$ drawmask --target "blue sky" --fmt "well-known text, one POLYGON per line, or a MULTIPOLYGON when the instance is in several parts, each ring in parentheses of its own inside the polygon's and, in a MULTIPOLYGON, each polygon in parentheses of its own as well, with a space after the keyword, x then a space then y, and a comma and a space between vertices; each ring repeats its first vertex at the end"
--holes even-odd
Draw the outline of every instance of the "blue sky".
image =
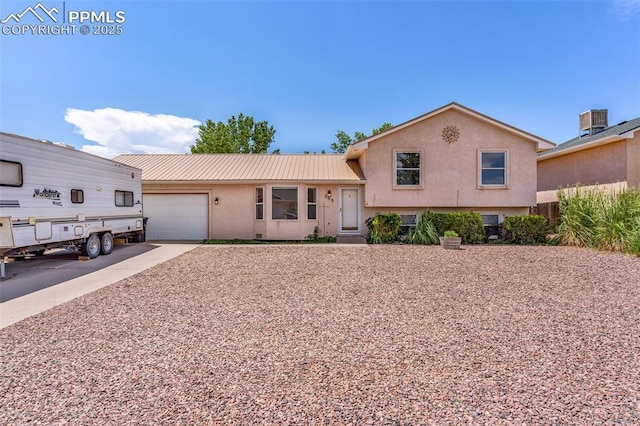
MULTIPOLYGON (((578 114, 592 108, 608 108, 610 124, 640 116, 640 0, 564 1, 369 1, 263 1, 259 2, 169 1, 41 1, 44 8, 68 11, 125 12, 121 35, 79 34, 63 35, 0 34, 0 130, 72 145, 107 157, 126 152, 187 152, 197 133, 194 126, 208 119, 222 121, 239 112, 267 121, 278 130, 271 149, 280 148, 283 153, 328 150, 337 130, 369 132, 384 122, 398 124, 454 101, 558 144, 578 135, 578 114)), ((0 21, 39 2, 1 1, 0 21)), ((38 24, 33 16, 26 15, 19 24, 38 24)))

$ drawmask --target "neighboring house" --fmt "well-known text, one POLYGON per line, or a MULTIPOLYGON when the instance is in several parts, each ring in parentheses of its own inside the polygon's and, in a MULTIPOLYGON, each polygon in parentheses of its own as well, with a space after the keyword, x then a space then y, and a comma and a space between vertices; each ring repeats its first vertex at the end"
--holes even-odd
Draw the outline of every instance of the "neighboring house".
POLYGON ((366 235, 366 219, 378 212, 398 212, 408 224, 425 209, 436 211, 473 211, 482 214, 487 225, 501 223, 506 216, 525 214, 536 204, 536 153, 556 146, 550 142, 455 103, 447 105, 350 146, 346 154, 300 155, 249 154, 145 155, 120 155, 116 160, 142 169, 143 201, 144 214, 148 217, 148 239, 254 239, 302 239, 318 227, 321 235, 366 235))
POLYGON ((587 186, 597 185, 606 188, 616 189, 628 186, 640 186, 640 118, 622 122, 616 125, 608 126, 607 110, 591 110, 580 115, 580 130, 584 134, 561 144, 553 149, 538 154, 538 203, 557 202, 557 189, 561 187, 565 188, 578 185, 587 186))

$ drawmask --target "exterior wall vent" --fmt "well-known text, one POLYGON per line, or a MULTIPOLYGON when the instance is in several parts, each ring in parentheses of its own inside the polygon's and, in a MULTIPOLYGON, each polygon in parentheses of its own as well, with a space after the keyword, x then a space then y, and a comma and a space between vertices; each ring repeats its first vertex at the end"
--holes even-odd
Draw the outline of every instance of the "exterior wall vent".
POLYGON ((261 233, 256 233, 255 236, 256 239, 261 239, 263 238, 263 234, 261 233))
POLYGON ((580 114, 580 136, 588 136, 596 134, 604 130, 608 125, 608 109, 590 110, 580 114))

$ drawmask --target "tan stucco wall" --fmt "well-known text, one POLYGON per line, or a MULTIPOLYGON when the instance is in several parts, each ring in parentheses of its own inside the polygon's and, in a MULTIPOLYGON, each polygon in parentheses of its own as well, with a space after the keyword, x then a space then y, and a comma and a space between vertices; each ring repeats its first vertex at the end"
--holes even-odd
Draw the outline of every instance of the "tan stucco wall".
POLYGON ((296 240, 303 239, 313 232, 315 226, 319 227, 320 235, 334 236, 338 234, 339 195, 338 185, 323 185, 292 183, 270 184, 207 184, 203 183, 191 184, 157 184, 143 183, 143 193, 204 193, 209 195, 209 239, 255 239, 257 234, 262 234, 262 240, 296 240), (271 191, 272 187, 298 187, 298 220, 271 220, 271 191), (306 220, 307 209, 306 196, 307 187, 317 187, 317 220, 306 220), (255 187, 264 187, 264 220, 255 220, 255 187), (325 198, 329 189, 332 194, 331 199, 325 198), (218 205, 214 204, 218 197, 218 205))
POLYGON ((627 140, 627 182, 629 186, 640 187, 640 131, 637 131, 634 138, 627 140))
MULTIPOLYGON (((587 185, 579 186, 580 190, 585 191, 603 191, 613 193, 617 193, 627 188, 627 182, 617 182, 615 183, 592 185, 587 185)), ((554 202, 558 202, 558 195, 559 189, 554 190, 538 191, 537 196, 537 203, 540 204, 554 202)), ((574 186, 562 188, 561 191, 566 195, 571 195, 575 193, 577 187, 574 186)))
POLYGON ((577 184, 588 185, 622 182, 626 181, 629 155, 635 157, 630 161, 636 163, 636 171, 640 160, 640 152, 637 147, 639 144, 637 138, 628 150, 628 142, 624 140, 547 159, 538 160, 538 191, 554 190, 560 187, 573 186, 577 184))
POLYGON ((459 207, 484 208, 527 207, 535 205, 536 197, 536 143, 458 111, 449 110, 375 141, 369 143, 366 156, 365 174, 367 181, 365 193, 365 207, 369 212, 381 207, 441 207, 454 208, 459 207), (482 189, 478 187, 478 158, 480 149, 507 150, 507 189, 482 189), (423 184, 421 189, 394 189, 394 149, 404 151, 423 150, 422 172, 423 184), (458 141, 452 144, 445 143, 442 138, 442 129, 449 125, 455 125, 461 133, 458 141))

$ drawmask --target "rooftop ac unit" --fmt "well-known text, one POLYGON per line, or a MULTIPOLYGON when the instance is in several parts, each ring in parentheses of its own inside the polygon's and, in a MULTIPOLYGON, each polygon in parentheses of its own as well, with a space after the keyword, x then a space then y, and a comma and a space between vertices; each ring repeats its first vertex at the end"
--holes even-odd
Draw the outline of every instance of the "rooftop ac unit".
POLYGON ((580 114, 580 133, 582 136, 583 132, 588 132, 587 135, 592 135, 600 132, 605 129, 608 125, 608 109, 590 110, 580 114))

